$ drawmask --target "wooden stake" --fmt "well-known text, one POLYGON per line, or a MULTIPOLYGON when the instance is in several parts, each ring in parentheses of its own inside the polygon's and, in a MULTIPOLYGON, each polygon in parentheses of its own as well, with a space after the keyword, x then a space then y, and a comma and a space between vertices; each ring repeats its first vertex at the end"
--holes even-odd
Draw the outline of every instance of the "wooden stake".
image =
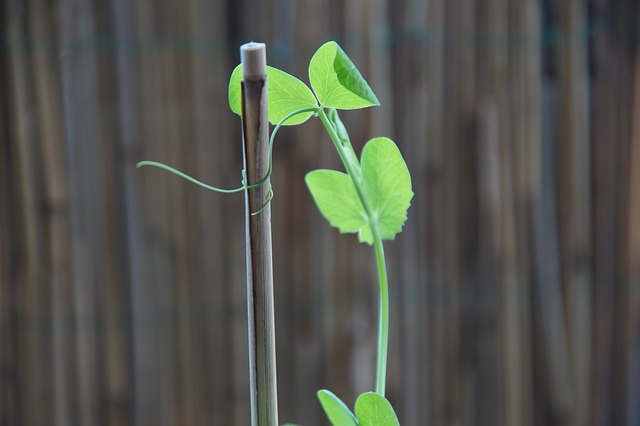
MULTIPOLYGON (((270 182, 268 178, 263 184, 245 191, 247 266, 247 291, 251 409, 252 426, 277 426, 277 400, 273 290, 271 231, 271 219, 269 202, 270 182)), ((249 185, 262 181, 269 170, 269 132, 267 112, 266 48, 265 44, 252 42, 241 46, 241 57, 244 80, 242 84, 243 94, 242 100, 243 104, 243 155, 247 181, 249 185)))

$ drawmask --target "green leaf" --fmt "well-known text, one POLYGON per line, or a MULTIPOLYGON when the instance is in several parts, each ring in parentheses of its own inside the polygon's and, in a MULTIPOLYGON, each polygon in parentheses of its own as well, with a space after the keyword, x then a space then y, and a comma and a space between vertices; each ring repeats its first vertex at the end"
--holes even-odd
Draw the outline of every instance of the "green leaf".
POLYGON ((399 421, 389 401, 377 393, 370 392, 362 394, 357 400, 355 407, 356 416, 360 426, 399 426, 399 421))
MULTIPOLYGON (((394 239, 396 234, 400 232, 407 218, 407 212, 413 195, 410 175, 404 159, 393 141, 384 137, 371 139, 364 147, 361 159, 361 173, 364 191, 371 214, 371 222, 376 223, 382 239, 394 239)), ((320 211, 329 222, 343 233, 358 233, 359 241, 373 244, 373 234, 367 214, 357 194, 353 181, 347 174, 329 170, 317 170, 307 174, 306 181, 312 195, 320 211)))
POLYGON ((356 418, 346 405, 336 396, 331 392, 327 390, 319 390, 317 395, 326 414, 333 426, 360 426, 356 418))
POLYGON ((320 211, 329 222, 343 233, 359 233, 360 241, 373 241, 371 230, 368 224, 367 216, 358 196, 352 181, 347 174, 331 170, 315 170, 306 175, 305 180, 314 199, 320 211))
POLYGON ((394 239, 396 234, 400 232, 407 218, 407 212, 413 195, 410 175, 405 162, 398 148, 391 139, 382 137, 370 140, 365 146, 361 157, 362 173, 367 201, 373 217, 372 220, 376 222, 382 239, 394 239))
MULTIPOLYGON (((302 109, 313 107, 317 107, 317 101, 313 93, 305 83, 293 76, 285 72, 273 67, 267 66, 268 88, 268 118, 271 123, 275 125, 289 114, 302 109)), ((236 114, 241 115, 242 111, 242 98, 241 82, 243 78, 241 65, 238 65, 234 70, 230 78, 228 95, 230 108, 236 114)), ((285 125, 294 125, 304 123, 314 112, 307 112, 292 117, 286 121, 285 125)))
POLYGON ((323 107, 331 107, 339 109, 355 109, 379 105, 379 101, 366 81, 350 59, 338 44, 334 41, 330 41, 321 46, 311 59, 309 67, 309 76, 311 85, 319 101, 323 107))

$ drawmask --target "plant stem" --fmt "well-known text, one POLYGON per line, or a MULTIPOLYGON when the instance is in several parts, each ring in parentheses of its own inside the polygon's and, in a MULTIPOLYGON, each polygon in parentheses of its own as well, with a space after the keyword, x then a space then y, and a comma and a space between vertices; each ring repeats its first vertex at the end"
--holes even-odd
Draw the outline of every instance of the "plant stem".
POLYGON ((380 291, 379 310, 378 346, 376 380, 376 393, 385 397, 387 356, 388 350, 389 311, 389 302, 388 285, 385 256, 382 240, 377 226, 373 229, 374 243, 379 279, 379 287, 380 291))
POLYGON ((357 194, 367 215, 373 236, 379 279, 380 298, 379 311, 378 345, 377 352, 376 381, 376 393, 384 397, 385 393, 388 344, 389 312, 388 284, 384 251, 382 239, 375 218, 369 205, 363 188, 360 182, 355 178, 356 174, 348 160, 337 133, 327 116, 322 106, 317 112, 335 146, 348 174, 353 182, 357 194))

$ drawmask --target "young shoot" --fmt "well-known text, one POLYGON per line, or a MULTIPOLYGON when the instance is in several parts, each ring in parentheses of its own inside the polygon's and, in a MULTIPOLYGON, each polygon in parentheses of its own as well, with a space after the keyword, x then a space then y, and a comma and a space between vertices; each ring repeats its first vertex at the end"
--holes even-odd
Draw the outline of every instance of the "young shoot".
MULTIPOLYGON (((267 67, 268 89, 268 119, 275 126, 271 134, 270 150, 280 126, 302 124, 314 115, 321 120, 347 172, 321 169, 309 172, 305 180, 313 198, 323 216, 342 233, 357 233, 359 241, 373 246, 378 271, 379 291, 379 313, 377 355, 375 378, 375 392, 367 392, 357 397, 354 413, 336 396, 328 390, 319 390, 318 397, 323 409, 334 426, 381 425, 399 425, 395 412, 385 396, 389 322, 389 294, 383 240, 391 240, 402 230, 413 195, 410 174, 403 158, 395 143, 390 138, 380 137, 368 140, 359 159, 352 147, 348 133, 337 111, 379 106, 378 99, 357 68, 338 44, 331 40, 321 46, 312 57, 309 66, 310 88, 298 78, 272 67, 267 67)), ((238 192, 264 184, 272 172, 271 165, 266 179, 251 186, 247 185, 244 170, 241 187, 233 189, 223 189, 209 186, 166 165, 146 161, 138 164, 161 167, 210 190, 227 193, 238 192)), ((242 70, 240 64, 232 73, 229 85, 229 102, 231 110, 241 115, 241 90, 242 70)))

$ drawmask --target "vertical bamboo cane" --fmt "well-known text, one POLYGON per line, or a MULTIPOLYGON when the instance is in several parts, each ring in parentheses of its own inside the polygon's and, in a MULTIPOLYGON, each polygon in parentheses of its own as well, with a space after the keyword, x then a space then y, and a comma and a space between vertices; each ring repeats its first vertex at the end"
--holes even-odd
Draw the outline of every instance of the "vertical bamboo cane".
POLYGON ((570 423, 576 426, 588 424, 589 373, 591 338, 590 322, 592 269, 591 264, 591 201, 590 194, 591 170, 588 99, 589 99, 587 46, 579 29, 585 20, 587 4, 580 0, 573 0, 557 4, 560 29, 566 36, 566 42, 558 48, 559 84, 559 135, 557 148, 559 157, 558 179, 560 234, 560 250, 563 286, 566 290, 567 304, 567 320, 573 391, 572 411, 570 423))
MULTIPOLYGON (((252 426, 277 426, 275 338, 274 320, 271 238, 271 217, 268 202, 270 183, 269 179, 263 184, 245 191, 247 261, 247 291, 251 409, 252 426)), ((244 78, 242 88, 243 154, 247 183, 251 185, 261 181, 269 170, 269 133, 267 111, 266 49, 265 44, 251 42, 241 46, 241 57, 244 78)))
MULTIPOLYGON (((627 353, 628 373, 629 380, 626 386, 626 425, 640 424, 640 266, 640 218, 637 213, 640 209, 640 123, 636 119, 632 124, 630 146, 630 161, 629 168, 630 172, 628 192, 629 202, 626 212, 627 216, 628 238, 627 242, 628 260, 628 277, 629 295, 627 303, 629 323, 627 333, 628 345, 626 349, 627 353)), ((631 117, 640 117, 640 46, 638 46, 635 62, 633 97, 631 111, 631 117)))

